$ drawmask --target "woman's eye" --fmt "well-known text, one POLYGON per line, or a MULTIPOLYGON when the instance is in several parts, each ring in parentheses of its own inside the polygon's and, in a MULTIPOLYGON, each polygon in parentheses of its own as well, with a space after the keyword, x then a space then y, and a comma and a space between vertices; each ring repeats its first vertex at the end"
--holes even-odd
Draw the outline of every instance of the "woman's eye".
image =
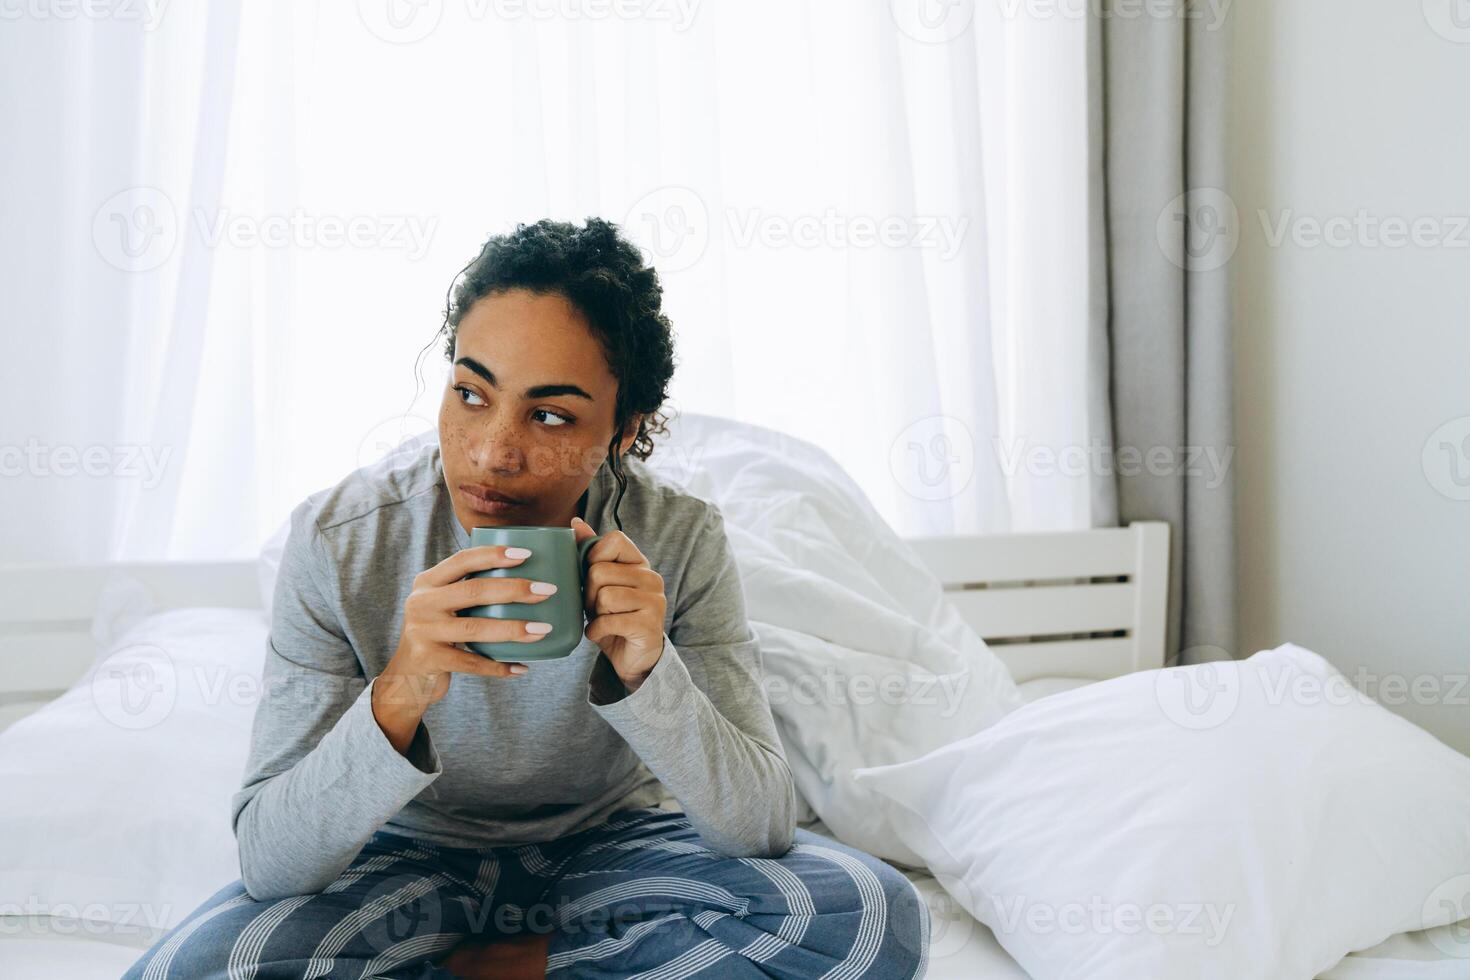
MULTIPOLYGON (((534 418, 545 423, 550 427, 559 427, 571 424, 574 419, 561 413, 546 409, 535 409, 532 414, 534 418)), ((458 395, 463 404, 474 406, 483 406, 487 404, 474 390, 464 385, 456 385, 452 388, 458 395)))
POLYGON ((460 395, 462 403, 474 405, 485 405, 484 401, 471 389, 460 384, 453 389, 460 395), (475 399, 471 402, 469 399, 475 399))

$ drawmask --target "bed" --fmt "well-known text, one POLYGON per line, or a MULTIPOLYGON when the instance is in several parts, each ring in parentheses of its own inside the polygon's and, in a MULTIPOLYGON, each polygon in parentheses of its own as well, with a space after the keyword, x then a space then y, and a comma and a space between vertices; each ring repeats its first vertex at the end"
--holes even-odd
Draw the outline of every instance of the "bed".
MULTIPOLYGON (((909 544, 940 581, 948 601, 1006 664, 1028 702, 1163 664, 1168 551, 1168 526, 1143 521, 1128 527, 1065 533, 910 539, 909 544)), ((253 620, 263 630, 257 562, 0 567, 0 747, 0 761, 5 760, 12 733, 45 722, 48 706, 87 696, 85 677, 95 676, 99 646, 144 612, 187 611, 180 629, 237 629, 253 620)), ((44 906, 26 908, 17 896, 0 892, 0 976, 69 979, 117 977, 161 932, 141 914, 117 923, 117 901, 102 911, 44 906)), ((1028 976, 986 927, 956 905, 930 874, 906 871, 930 910, 931 929, 927 977, 1006 980, 1028 976)), ((1397 935, 1381 946, 1350 956, 1322 977, 1343 980, 1470 977, 1470 961, 1446 954, 1434 935, 1397 935)), ((235 709, 228 722, 242 754, 249 711, 235 709)), ((215 824, 214 848, 228 850, 227 828, 215 824)), ((59 745, 58 752, 87 753, 88 744, 59 745)), ((804 824, 816 833, 832 833, 819 819, 804 824)), ((223 824, 226 799, 213 800, 223 824)), ((229 774, 213 790, 226 792, 229 774)), ((170 909, 174 919, 188 910, 170 909)), ((232 853, 212 857, 229 862, 232 853)))

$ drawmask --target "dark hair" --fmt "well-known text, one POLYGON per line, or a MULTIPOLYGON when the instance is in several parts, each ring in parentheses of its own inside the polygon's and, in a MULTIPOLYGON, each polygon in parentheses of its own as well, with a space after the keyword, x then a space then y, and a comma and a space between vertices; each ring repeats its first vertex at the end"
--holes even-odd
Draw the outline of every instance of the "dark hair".
POLYGON ((672 325, 661 309, 662 289, 655 269, 645 264, 639 250, 621 235, 616 224, 590 216, 584 226, 544 219, 530 225, 519 222, 513 232, 492 236, 449 287, 443 325, 445 359, 452 360, 459 323, 475 302, 485 296, 514 289, 562 295, 585 316, 602 347, 617 384, 614 434, 608 448, 608 463, 619 486, 613 514, 621 531, 618 507, 628 484, 617 445, 632 415, 643 416, 629 454, 644 460, 654 451, 653 435, 666 434, 667 417, 661 410, 675 365, 672 325))

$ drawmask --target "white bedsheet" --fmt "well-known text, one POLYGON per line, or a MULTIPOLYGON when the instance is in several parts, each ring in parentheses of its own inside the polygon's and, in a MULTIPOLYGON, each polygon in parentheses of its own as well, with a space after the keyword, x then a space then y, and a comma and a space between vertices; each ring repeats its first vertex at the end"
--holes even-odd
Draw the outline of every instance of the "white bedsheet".
MULTIPOLYGON (((0 977, 57 980, 116 980, 150 944, 143 936, 78 935, 75 922, 45 923, 0 915, 0 977)), ((947 897, 933 877, 920 871, 907 874, 931 911, 930 958, 925 980, 1029 980, 1027 974, 1002 948, 987 927, 972 918, 947 897)), ((1463 980, 1470 975, 1470 923, 1459 924, 1461 956, 1445 952, 1456 940, 1456 926, 1395 936, 1373 949, 1350 955, 1319 980, 1463 980)))
MULTIPOLYGON (((1028 974, 1001 946, 989 928, 973 918, 946 894, 934 877, 926 872, 910 870, 904 872, 929 908, 931 920, 930 953, 925 980, 1029 980, 1028 974)), ((1470 976, 1470 920, 1449 927, 1392 936, 1380 945, 1350 955, 1333 968, 1319 976, 1319 980, 1467 980, 1470 976)), ((805 825, 808 830, 830 836, 820 821, 805 825)))
POLYGON ((110 935, 105 932, 89 932, 73 920, 0 916, 0 978, 11 980, 117 980, 152 943, 152 935, 110 935))

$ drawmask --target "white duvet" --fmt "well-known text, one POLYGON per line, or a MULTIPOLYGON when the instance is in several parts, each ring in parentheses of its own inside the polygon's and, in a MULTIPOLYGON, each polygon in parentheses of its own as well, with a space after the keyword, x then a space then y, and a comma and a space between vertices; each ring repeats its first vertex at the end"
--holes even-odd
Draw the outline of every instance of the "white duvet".
POLYGON ((888 801, 853 781, 853 769, 907 761, 984 729, 1020 705, 1020 694, 1005 668, 943 598, 939 581, 880 517, 859 489, 831 458, 811 444, 768 430, 696 414, 676 420, 648 463, 662 475, 720 508, 742 577, 749 617, 763 654, 767 691, 799 792, 831 830, 848 843, 898 863, 921 867, 922 861, 887 828, 888 801))

